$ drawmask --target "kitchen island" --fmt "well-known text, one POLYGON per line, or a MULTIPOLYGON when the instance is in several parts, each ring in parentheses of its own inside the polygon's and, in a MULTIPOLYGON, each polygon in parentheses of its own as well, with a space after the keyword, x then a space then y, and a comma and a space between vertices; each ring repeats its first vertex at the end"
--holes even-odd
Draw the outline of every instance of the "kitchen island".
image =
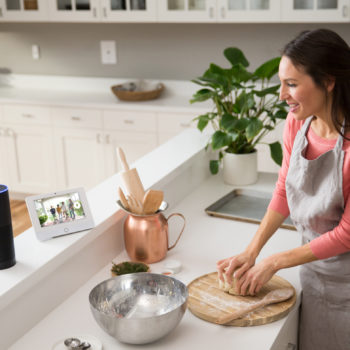
MULTIPOLYGON (((55 239, 46 244, 41 242, 39 250, 60 249, 60 253, 56 251, 24 278, 20 278, 0 294, 0 306, 6 308, 7 316, 13 317, 11 311, 18 316, 17 303, 23 304, 22 314, 28 329, 22 333, 2 334, 2 345, 11 350, 34 349, 51 349, 55 341, 77 334, 90 334, 101 340, 104 350, 138 348, 140 347, 120 343, 102 331, 93 318, 89 305, 88 296, 91 289, 97 284, 110 277, 111 260, 120 262, 128 259, 123 245, 122 224, 126 214, 116 206, 117 188, 120 182, 118 173, 88 192, 88 198, 97 226, 92 230, 55 239), (41 304, 42 308, 42 317, 30 325, 30 313, 41 304), (28 294, 20 292, 25 278, 28 294), (46 296, 39 300, 35 295, 46 296), (18 297, 8 297, 11 292, 18 297), (59 296, 63 288, 65 295, 59 296)), ((186 284, 199 276, 214 271, 216 260, 236 254, 244 249, 253 236, 257 228, 256 224, 211 217, 204 212, 205 208, 232 190, 232 186, 225 185, 220 175, 211 176, 208 171, 208 155, 204 149, 206 137, 189 129, 155 150, 135 163, 145 188, 163 189, 169 206, 165 215, 180 211, 186 218, 187 222, 183 236, 176 247, 169 252, 165 260, 150 266, 153 273, 162 272, 167 258, 182 261, 182 271, 173 276, 186 284)), ((154 343, 142 346, 148 349, 211 349, 215 348, 254 349, 293 349, 296 342, 296 337, 300 299, 300 287, 298 267, 281 271, 277 274, 291 282, 297 291, 297 303, 285 318, 266 325, 251 327, 234 327, 218 326, 199 319, 187 310, 178 327, 166 337, 154 343)), ((279 229, 264 248, 259 259, 276 252, 300 246, 301 236, 295 231, 279 229)), ((258 182, 248 188, 272 193, 277 175, 261 173, 258 182)), ((170 242, 174 242, 181 224, 172 218, 170 222, 170 242)), ((13 325, 22 323, 21 317, 6 321, 13 325)), ((31 228, 22 235, 35 239, 31 228)), ((24 263, 16 267, 24 275, 24 263)), ((17 252, 17 259, 21 262, 20 247, 17 252)), ((5 321, 4 316, 0 316, 0 323, 5 321)), ((0 271, 0 284, 4 281, 0 271)), ((20 273, 13 268, 12 273, 20 273)), ((11 268, 6 273, 11 274, 11 268)))

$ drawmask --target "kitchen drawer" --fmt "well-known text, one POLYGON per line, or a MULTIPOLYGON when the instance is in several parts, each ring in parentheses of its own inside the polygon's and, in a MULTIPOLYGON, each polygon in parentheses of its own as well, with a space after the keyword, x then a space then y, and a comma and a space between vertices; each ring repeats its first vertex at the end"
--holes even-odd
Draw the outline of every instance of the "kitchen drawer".
POLYGON ((100 110, 92 109, 68 108, 53 108, 52 111, 54 126, 62 127, 85 128, 102 128, 102 113, 100 110))
POLYGON ((48 107, 37 106, 27 105, 3 105, 3 115, 2 120, 3 122, 16 123, 31 125, 48 125, 51 123, 50 110, 48 107))
POLYGON ((104 127, 106 130, 127 131, 157 132, 157 126, 156 117, 155 113, 150 112, 132 111, 124 111, 118 110, 114 111, 110 110, 110 111, 105 110, 103 113, 104 119, 104 127))
POLYGON ((196 128, 196 121, 191 121, 198 115, 186 113, 172 113, 166 112, 168 113, 158 113, 158 132, 165 132, 178 133, 188 128, 196 128))

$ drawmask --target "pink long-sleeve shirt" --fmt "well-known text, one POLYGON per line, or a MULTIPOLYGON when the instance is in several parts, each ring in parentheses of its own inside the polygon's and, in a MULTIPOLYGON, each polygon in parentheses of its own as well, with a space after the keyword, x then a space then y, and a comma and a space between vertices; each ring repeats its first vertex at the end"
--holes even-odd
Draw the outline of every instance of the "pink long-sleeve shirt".
MULTIPOLYGON (((350 251, 350 203, 349 199, 350 189, 350 141, 344 139, 343 146, 343 150, 345 151, 343 169, 343 185, 344 207, 344 212, 338 225, 332 230, 321 235, 310 242, 310 247, 314 255, 319 259, 323 259, 341 254, 350 251)), ((275 210, 287 218, 289 214, 289 210, 286 195, 285 182, 288 171, 291 153, 295 137, 297 132, 302 126, 305 121, 297 121, 290 115, 288 115, 283 136, 283 150, 284 154, 282 166, 280 170, 278 179, 272 199, 269 205, 269 209, 275 210)), ((306 153, 306 158, 310 160, 316 158, 334 147, 336 143, 337 139, 324 139, 317 135, 312 129, 312 123, 307 133, 308 145, 306 153)), ((349 137, 348 133, 346 136, 349 137)))

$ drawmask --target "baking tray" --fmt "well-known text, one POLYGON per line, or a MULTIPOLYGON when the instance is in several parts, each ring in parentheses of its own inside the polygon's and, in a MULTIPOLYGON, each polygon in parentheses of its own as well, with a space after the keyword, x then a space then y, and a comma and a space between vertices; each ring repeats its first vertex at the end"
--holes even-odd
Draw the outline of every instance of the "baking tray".
MULTIPOLYGON (((253 223, 260 223, 271 200, 271 195, 265 192, 243 189, 235 189, 205 209, 206 213, 212 216, 241 221, 253 223)), ((292 230, 296 230, 289 216, 280 227, 292 230)))

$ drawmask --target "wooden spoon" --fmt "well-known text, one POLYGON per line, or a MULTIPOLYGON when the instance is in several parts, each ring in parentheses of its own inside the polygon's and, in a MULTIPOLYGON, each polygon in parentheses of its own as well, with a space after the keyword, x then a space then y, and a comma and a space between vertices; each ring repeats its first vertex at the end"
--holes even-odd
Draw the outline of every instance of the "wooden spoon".
POLYGON ((215 322, 217 324, 222 324, 220 325, 226 324, 236 319, 241 317, 250 312, 260 308, 267 305, 284 301, 290 298, 294 295, 294 290, 290 288, 281 288, 271 291, 266 294, 264 298, 258 302, 240 309, 236 311, 229 315, 218 318, 215 322))
POLYGON ((118 192, 119 198, 122 204, 126 210, 130 210, 128 202, 121 188, 119 186, 118 188, 118 192))
POLYGON ((163 200, 164 195, 163 191, 154 190, 150 189, 145 194, 142 201, 143 209, 144 214, 154 214, 159 208, 163 200))

